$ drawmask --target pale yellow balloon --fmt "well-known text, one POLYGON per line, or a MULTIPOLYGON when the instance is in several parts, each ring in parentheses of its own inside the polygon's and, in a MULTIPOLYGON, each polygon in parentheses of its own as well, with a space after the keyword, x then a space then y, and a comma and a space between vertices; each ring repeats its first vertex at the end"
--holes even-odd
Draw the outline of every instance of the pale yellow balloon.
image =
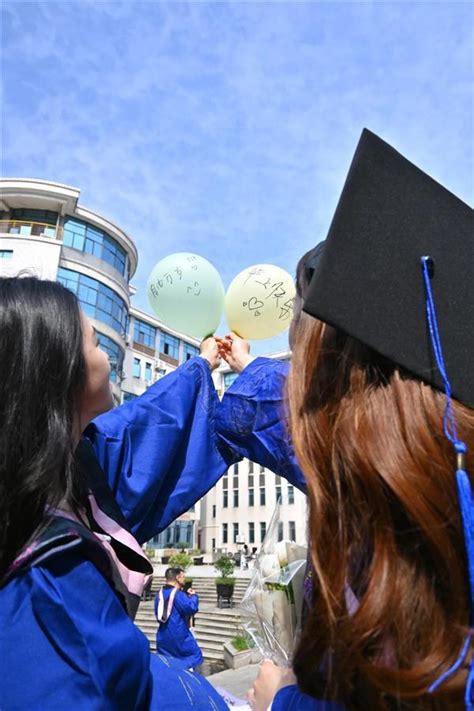
POLYGON ((279 334, 289 327, 292 319, 295 294, 295 287, 293 278, 288 272, 276 266, 268 264, 259 264, 247 268, 238 274, 231 283, 227 291, 225 299, 225 314, 229 328, 243 338, 255 340, 270 338, 279 334))

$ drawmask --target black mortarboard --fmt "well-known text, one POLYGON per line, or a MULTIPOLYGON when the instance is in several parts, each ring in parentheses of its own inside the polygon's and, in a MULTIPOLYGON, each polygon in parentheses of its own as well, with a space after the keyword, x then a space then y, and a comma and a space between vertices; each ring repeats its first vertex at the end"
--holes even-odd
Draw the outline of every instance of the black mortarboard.
POLYGON ((470 407, 474 407, 474 251, 473 212, 471 208, 415 166, 373 133, 364 128, 320 257, 317 263, 304 308, 306 312, 349 334, 440 390, 444 390, 443 381, 435 362, 426 315, 426 296, 421 263, 422 255, 432 258, 431 283, 447 374, 451 383, 453 397, 470 407))

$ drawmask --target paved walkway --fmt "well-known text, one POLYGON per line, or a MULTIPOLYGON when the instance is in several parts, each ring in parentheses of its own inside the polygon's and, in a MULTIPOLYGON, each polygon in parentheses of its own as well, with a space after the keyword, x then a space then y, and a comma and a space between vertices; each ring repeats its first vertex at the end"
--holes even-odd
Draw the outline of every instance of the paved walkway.
POLYGON ((213 686, 222 688, 234 695, 245 700, 248 690, 251 688, 259 670, 259 664, 251 664, 236 670, 229 669, 212 675, 206 678, 213 686))

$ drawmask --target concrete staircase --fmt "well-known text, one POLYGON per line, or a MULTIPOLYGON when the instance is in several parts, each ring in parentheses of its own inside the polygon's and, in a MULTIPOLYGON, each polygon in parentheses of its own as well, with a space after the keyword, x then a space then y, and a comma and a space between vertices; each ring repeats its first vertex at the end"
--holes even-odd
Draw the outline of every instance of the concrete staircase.
MULTIPOLYGON (((248 580, 236 578, 234 592, 234 608, 217 609, 217 599, 215 587, 215 580, 211 578, 201 578, 193 577, 193 587, 199 595, 200 601, 200 610, 196 617, 193 631, 204 656, 205 664, 205 673, 218 671, 223 668, 223 643, 229 641, 240 632, 240 614, 239 605, 248 584, 248 580)), ((148 600, 140 603, 135 622, 149 639, 151 651, 155 651, 155 642, 157 623, 154 614, 153 600, 148 600)), ((156 590, 162 583, 158 580, 152 587, 156 590)))

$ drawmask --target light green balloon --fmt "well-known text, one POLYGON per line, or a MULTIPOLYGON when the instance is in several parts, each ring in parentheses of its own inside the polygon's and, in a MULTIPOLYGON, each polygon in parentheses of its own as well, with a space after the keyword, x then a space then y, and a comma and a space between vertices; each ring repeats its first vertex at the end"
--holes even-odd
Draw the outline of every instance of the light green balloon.
POLYGON ((184 252, 169 255, 157 263, 150 274, 147 285, 148 299, 151 307, 161 321, 170 328, 186 335, 201 339, 214 333, 219 324, 223 312, 224 292, 223 282, 218 272, 210 262, 196 254, 184 252))
POLYGON ((225 313, 227 322, 231 330, 246 339, 260 340, 273 337, 287 329, 292 320, 295 291, 294 280, 290 274, 277 266, 266 264, 258 264, 247 268, 237 275, 228 288, 225 299, 225 313))

